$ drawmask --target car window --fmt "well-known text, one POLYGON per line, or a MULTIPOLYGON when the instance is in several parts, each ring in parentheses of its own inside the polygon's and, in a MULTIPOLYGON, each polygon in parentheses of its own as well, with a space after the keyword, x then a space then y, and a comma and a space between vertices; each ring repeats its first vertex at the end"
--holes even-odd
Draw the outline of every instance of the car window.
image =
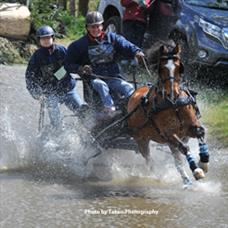
POLYGON ((193 5, 205 7, 210 8, 227 9, 228 9, 228 0, 202 0, 204 1, 200 0, 185 0, 186 3, 193 5))

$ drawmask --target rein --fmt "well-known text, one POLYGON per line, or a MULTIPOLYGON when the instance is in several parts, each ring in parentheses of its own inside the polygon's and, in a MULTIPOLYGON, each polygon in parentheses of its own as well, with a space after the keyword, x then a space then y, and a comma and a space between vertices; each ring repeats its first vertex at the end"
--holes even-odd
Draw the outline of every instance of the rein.
POLYGON ((152 77, 152 75, 150 71, 146 62, 145 58, 144 57, 142 58, 144 66, 149 76, 152 77))
POLYGON ((97 139, 102 135, 108 130, 112 127, 120 123, 129 118, 132 114, 136 112, 141 105, 142 104, 138 104, 133 110, 124 116, 120 119, 116 121, 109 125, 97 134, 96 137, 93 138, 97 139))
MULTIPOLYGON (((140 106, 140 104, 138 105, 129 113, 124 116, 120 119, 116 121, 109 125, 104 129, 97 134, 96 137, 92 137, 93 141, 93 142, 97 142, 95 141, 108 130, 112 127, 122 122, 128 118, 135 112, 137 111, 140 106)), ((84 163, 86 164, 90 161, 89 160, 98 156, 104 151, 98 148, 99 150, 98 152, 86 159, 88 160, 84 163)))
MULTIPOLYGON (((112 79, 117 80, 125 80, 126 82, 126 79, 120 76, 118 77, 114 77, 106 76, 98 75, 93 73, 90 75, 88 76, 92 78, 97 78, 107 80, 114 80, 112 79)), ((139 83, 135 81, 128 81, 127 79, 127 82, 137 84, 139 83)))
POLYGON ((92 73, 93 74, 88 75, 93 78, 93 77, 95 78, 106 79, 110 79, 108 80, 112 79, 119 80, 124 80, 124 78, 120 77, 116 77, 104 76, 92 73))

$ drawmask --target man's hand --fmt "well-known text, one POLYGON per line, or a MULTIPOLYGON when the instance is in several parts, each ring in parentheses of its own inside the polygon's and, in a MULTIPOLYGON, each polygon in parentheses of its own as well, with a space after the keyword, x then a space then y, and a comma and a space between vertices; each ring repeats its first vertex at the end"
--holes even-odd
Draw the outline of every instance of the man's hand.
POLYGON ((141 51, 137 51, 139 52, 136 52, 135 57, 137 58, 138 62, 142 63, 143 59, 145 58, 145 54, 141 51))
POLYGON ((33 93, 32 96, 35 100, 40 100, 41 95, 39 94, 37 94, 33 93))
POLYGON ((35 87, 34 88, 31 92, 30 92, 33 98, 37 100, 40 100, 42 96, 43 92, 41 88, 42 87, 37 86, 35 87))
POLYGON ((81 66, 78 71, 79 75, 82 76, 84 75, 87 76, 92 74, 92 70, 91 66, 87 65, 83 65, 85 66, 81 66))

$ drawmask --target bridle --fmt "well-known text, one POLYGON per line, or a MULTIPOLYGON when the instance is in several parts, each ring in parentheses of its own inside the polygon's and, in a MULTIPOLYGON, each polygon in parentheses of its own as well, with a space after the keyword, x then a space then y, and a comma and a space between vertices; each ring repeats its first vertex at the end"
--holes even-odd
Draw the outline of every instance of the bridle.
MULTIPOLYGON (((160 61, 163 60, 171 60, 178 59, 180 62, 181 64, 180 56, 176 54, 169 53, 166 55, 164 55, 160 57, 160 61)), ((172 80, 177 81, 177 80, 174 76, 170 76, 169 74, 169 77, 165 79, 161 79, 161 80, 163 83, 167 81, 168 80, 172 80)), ((159 61, 159 66, 158 71, 160 71, 160 70, 161 65, 159 61)))
POLYGON ((179 79, 178 79, 173 75, 170 74, 170 69, 169 72, 169 76, 165 78, 162 78, 161 71, 162 66, 161 65, 161 61, 164 60, 179 60, 180 62, 180 66, 179 73, 181 74, 183 70, 183 66, 181 62, 179 54, 173 54, 172 52, 168 52, 170 53, 164 54, 164 52, 160 58, 160 59, 158 67, 158 76, 159 74, 158 84, 160 83, 162 89, 161 90, 163 98, 165 97, 165 88, 164 86, 165 82, 169 81, 171 84, 170 99, 173 100, 174 100, 174 90, 173 88, 174 82, 178 82, 179 84, 179 79))

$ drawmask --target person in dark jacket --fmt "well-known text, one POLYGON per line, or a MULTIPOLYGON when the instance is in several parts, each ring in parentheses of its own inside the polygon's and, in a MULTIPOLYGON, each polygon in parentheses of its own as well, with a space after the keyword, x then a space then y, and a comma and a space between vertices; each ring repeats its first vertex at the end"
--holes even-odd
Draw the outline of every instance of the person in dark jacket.
POLYGON ((94 90, 97 91, 100 96, 104 106, 103 112, 112 115, 115 111, 115 104, 110 94, 110 91, 120 94, 126 99, 128 99, 134 91, 134 87, 132 85, 121 78, 119 66, 116 59, 117 55, 121 54, 129 58, 133 58, 135 57, 140 58, 144 57, 144 55, 140 48, 134 45, 121 36, 111 32, 105 33, 103 30, 103 22, 104 22, 102 14, 96 11, 92 11, 87 14, 86 19, 86 24, 87 34, 78 40, 70 44, 67 50, 67 54, 65 64, 65 69, 71 73, 78 73, 82 77, 90 79, 91 84, 94 90), (109 79, 101 78, 92 78, 92 76, 97 75, 109 77, 109 79))
POLYGON ((126 8, 125 9, 123 17, 123 34, 127 40, 128 40, 139 47, 142 47, 144 35, 146 30, 147 22, 147 9, 149 9, 154 0, 121 0, 121 5, 126 8))
POLYGON ((32 56, 29 62, 27 67, 25 76, 27 89, 34 99, 39 100, 44 99, 45 104, 48 109, 49 116, 51 125, 55 128, 59 127, 61 122, 60 119, 60 113, 59 106, 62 102, 72 111, 77 114, 81 111, 86 109, 87 105, 78 95, 76 89, 76 81, 64 70, 63 64, 66 54, 66 49, 63 45, 54 44, 54 30, 49 26, 44 25, 40 27, 37 31, 37 37, 39 41, 40 47, 32 56))

